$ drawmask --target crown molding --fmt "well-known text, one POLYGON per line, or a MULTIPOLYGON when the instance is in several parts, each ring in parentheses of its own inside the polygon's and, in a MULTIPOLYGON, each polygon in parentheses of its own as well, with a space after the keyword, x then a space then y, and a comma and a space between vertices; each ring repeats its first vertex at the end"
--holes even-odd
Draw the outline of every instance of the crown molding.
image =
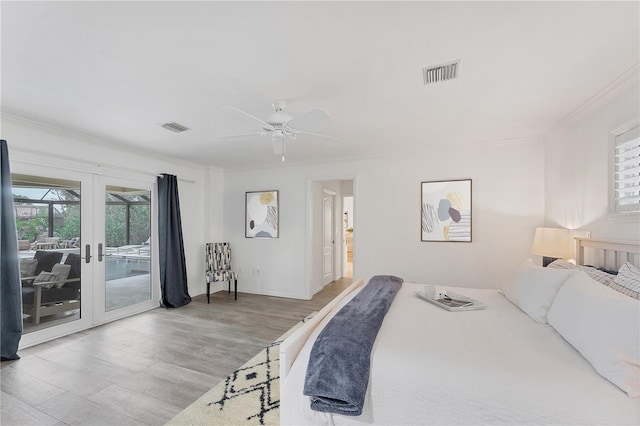
POLYGON ((552 134, 561 130, 567 127, 571 124, 583 118, 603 106, 623 93, 629 88, 640 81, 640 63, 637 63, 602 89, 562 119, 543 134, 541 138, 546 138, 552 134))
MULTIPOLYGON (((177 164, 187 167, 192 167, 197 166, 203 170, 209 165, 185 160, 133 147, 125 142, 114 140, 110 140, 84 133, 26 118, 21 116, 5 112, 0 112, 0 117, 2 121, 7 121, 16 123, 23 126, 74 138, 93 145, 125 152, 177 164)), ((74 157, 67 157, 71 159, 74 157)))

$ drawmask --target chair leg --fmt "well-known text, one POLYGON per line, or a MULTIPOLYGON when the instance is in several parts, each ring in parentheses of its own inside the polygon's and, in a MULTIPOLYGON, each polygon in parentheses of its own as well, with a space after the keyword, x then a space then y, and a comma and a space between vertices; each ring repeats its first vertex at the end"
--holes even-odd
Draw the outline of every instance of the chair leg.
POLYGON ((237 300, 237 278, 235 281, 234 296, 234 300, 237 300))
POLYGON ((230 295, 231 281, 232 280, 229 280, 228 283, 228 292, 230 295))
POLYGON ((32 322, 35 326, 40 323, 41 316, 42 286, 33 286, 35 287, 32 314, 32 322))
POLYGON ((207 291, 206 289, 207 295, 207 302, 209 305, 210 301, 210 282, 208 282, 206 283, 207 291))

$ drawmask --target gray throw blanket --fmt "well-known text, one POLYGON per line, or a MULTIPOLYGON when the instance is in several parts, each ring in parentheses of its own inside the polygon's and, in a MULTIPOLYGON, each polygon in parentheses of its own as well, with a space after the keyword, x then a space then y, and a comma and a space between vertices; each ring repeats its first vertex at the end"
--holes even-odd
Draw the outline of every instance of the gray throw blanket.
POLYGON ((393 276, 374 276, 363 289, 334 316, 320 333, 312 348, 307 369, 303 394, 311 397, 311 409, 318 411, 353 416, 361 416, 369 380, 371 350, 385 315, 402 284, 403 279, 393 276))

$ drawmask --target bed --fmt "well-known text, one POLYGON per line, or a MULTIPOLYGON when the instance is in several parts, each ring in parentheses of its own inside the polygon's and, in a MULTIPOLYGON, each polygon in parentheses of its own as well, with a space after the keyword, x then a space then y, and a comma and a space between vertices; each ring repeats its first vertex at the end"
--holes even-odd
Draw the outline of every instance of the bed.
MULTIPOLYGON (((402 425, 419 424, 640 424, 640 353, 640 319, 637 300, 597 282, 586 274, 590 271, 541 268, 523 264, 514 275, 514 284, 506 285, 504 291, 456 288, 457 292, 487 304, 487 309, 450 313, 415 296, 425 286, 405 282, 398 292, 381 326, 371 352, 371 370, 362 415, 348 416, 311 410, 309 397, 303 395, 306 370, 315 339, 331 318, 363 288, 363 280, 355 282, 280 346, 281 390, 281 425, 358 424, 402 425), (554 285, 535 285, 533 297, 525 297, 534 274, 554 275, 554 285), (614 348, 603 356, 602 347, 614 348), (621 364, 617 358, 620 352, 625 354, 621 364), (564 272, 564 281, 557 279, 564 272)), ((576 239, 578 259, 607 259, 607 269, 613 269, 640 264, 640 246, 633 242, 576 239)), ((438 286, 439 293, 449 289, 438 286)))

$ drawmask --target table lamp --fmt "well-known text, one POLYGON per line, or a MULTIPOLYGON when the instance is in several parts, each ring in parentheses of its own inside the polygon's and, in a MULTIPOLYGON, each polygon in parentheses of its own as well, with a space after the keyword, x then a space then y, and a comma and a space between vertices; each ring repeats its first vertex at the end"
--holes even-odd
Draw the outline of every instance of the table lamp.
POLYGON ((543 266, 545 267, 555 260, 560 258, 565 259, 573 258, 573 251, 571 233, 570 229, 558 228, 537 227, 535 233, 531 250, 531 253, 543 257, 543 266))

